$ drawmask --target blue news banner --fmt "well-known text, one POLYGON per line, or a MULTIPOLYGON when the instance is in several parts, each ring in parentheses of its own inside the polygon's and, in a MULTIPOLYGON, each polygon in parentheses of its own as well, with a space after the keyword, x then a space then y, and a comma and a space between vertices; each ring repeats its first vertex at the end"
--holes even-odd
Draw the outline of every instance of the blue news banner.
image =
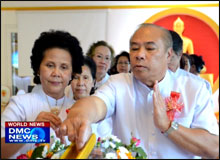
POLYGON ((12 121, 8 122, 5 122, 5 143, 50 143, 50 122, 19 122, 12 121))

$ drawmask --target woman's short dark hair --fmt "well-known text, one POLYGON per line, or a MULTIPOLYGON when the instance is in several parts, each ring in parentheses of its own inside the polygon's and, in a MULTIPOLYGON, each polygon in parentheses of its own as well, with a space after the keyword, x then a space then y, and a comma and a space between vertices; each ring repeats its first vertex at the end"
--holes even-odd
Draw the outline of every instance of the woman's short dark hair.
POLYGON ((196 69, 196 72, 199 73, 200 73, 203 68, 205 64, 205 62, 203 60, 202 56, 199 56, 195 54, 191 54, 190 56, 191 60, 191 65, 195 65, 196 69))
POLYGON ((114 60, 114 64, 110 70, 109 73, 111 75, 119 73, 117 70, 117 66, 116 68, 119 58, 123 56, 127 57, 129 62, 130 62, 130 57, 128 52, 126 51, 122 51, 121 53, 116 56, 114 60))
POLYGON ((128 52, 126 51, 122 51, 120 54, 115 57, 115 64, 117 64, 120 57, 124 56, 127 57, 129 62, 130 62, 130 57, 128 52))
POLYGON ((39 84, 41 83, 38 75, 39 71, 40 65, 45 55, 46 54, 44 54, 47 49, 58 48, 66 50, 69 52, 72 58, 72 72, 75 73, 81 73, 82 69, 83 61, 83 54, 82 49, 79 42, 77 38, 73 36, 69 33, 64 31, 54 30, 50 30, 50 31, 41 33, 39 38, 36 40, 32 49, 32 54, 30 58, 31 60, 31 66, 33 70, 34 79, 34 83, 39 84))
POLYGON ((92 58, 87 56, 84 58, 84 65, 88 66, 89 70, 90 69, 92 76, 93 80, 97 79, 96 78, 96 64, 92 58))
POLYGON ((107 42, 103 41, 96 41, 98 42, 94 43, 90 46, 86 55, 92 58, 93 57, 95 53, 94 52, 97 47, 102 46, 108 47, 111 53, 111 62, 114 58, 114 52, 115 54, 114 50, 107 42))

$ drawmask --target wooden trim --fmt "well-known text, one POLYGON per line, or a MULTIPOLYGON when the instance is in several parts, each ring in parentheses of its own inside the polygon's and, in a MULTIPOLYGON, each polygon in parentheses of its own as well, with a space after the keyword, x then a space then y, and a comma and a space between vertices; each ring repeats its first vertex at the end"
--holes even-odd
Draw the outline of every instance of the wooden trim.
POLYGON ((133 9, 150 8, 177 8, 182 7, 180 8, 195 7, 219 7, 219 4, 217 3, 213 4, 190 4, 166 5, 133 5, 115 6, 63 6, 45 7, 1 7, 1 10, 4 11, 9 11, 13 10, 20 11, 39 10, 85 10, 102 9, 133 9))

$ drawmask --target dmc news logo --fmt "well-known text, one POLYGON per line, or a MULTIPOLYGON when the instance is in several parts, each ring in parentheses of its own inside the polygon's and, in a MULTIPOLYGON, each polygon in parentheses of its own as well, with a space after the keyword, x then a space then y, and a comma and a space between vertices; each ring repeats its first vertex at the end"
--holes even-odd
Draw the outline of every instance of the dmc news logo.
POLYGON ((5 143, 50 143, 50 122, 14 122, 10 121, 12 122, 5 122, 5 143))

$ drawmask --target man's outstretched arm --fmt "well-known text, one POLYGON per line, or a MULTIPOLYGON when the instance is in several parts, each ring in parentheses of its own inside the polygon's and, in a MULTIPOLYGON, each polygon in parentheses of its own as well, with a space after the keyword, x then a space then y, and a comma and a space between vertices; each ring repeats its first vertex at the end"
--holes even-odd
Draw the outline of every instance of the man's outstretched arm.
POLYGON ((76 143, 76 146, 78 150, 82 148, 89 138, 91 134, 91 124, 97 122, 101 120, 105 117, 107 110, 107 108, 104 102, 104 101, 99 98, 94 96, 90 96, 90 97, 83 98, 77 101, 72 107, 69 112, 66 120, 61 124, 60 131, 61 136, 63 136, 68 135, 68 139, 73 142, 76 143))

